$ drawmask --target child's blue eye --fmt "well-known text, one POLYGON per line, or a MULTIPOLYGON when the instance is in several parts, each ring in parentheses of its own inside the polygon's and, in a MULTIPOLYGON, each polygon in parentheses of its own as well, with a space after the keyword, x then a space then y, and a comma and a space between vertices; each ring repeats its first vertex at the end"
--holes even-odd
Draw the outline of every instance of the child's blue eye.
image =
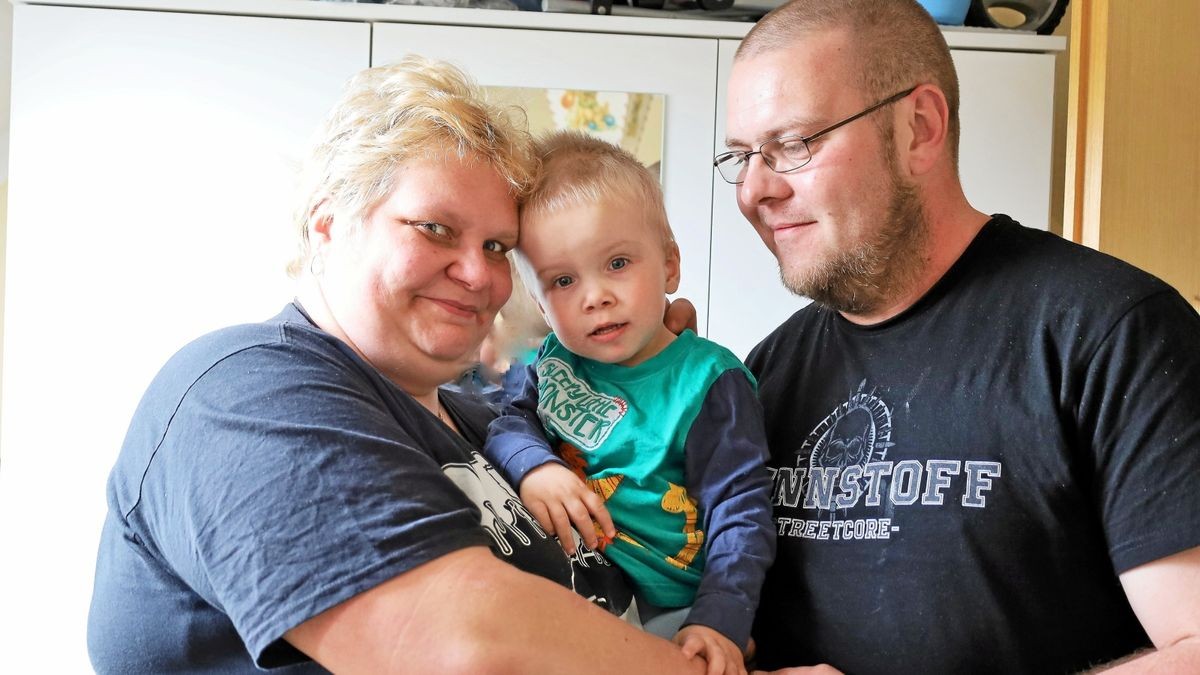
POLYGON ((569 286, 573 283, 573 279, 570 277, 565 275, 554 278, 551 283, 554 287, 559 288, 565 288, 569 286))
POLYGON ((622 269, 628 265, 630 261, 627 258, 619 257, 613 259, 610 263, 610 269, 614 270, 618 270, 622 269))

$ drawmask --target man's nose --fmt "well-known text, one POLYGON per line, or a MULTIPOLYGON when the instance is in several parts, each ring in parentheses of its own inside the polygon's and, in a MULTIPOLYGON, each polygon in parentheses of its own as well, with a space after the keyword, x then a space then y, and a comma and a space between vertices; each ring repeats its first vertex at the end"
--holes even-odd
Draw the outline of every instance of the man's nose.
POLYGON ((754 206, 771 199, 776 199, 786 196, 789 189, 785 176, 773 170, 766 162, 762 154, 758 154, 748 158, 743 181, 738 187, 738 199, 745 205, 754 206))

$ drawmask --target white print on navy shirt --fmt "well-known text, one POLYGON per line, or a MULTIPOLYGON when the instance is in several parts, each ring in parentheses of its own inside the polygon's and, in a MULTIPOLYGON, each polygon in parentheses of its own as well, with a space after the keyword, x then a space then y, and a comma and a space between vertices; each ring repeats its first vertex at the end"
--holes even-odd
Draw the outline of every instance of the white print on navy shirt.
POLYGON ((901 528, 893 523, 895 508, 914 505, 942 507, 946 499, 957 497, 963 507, 986 509, 987 493, 1002 473, 1001 462, 939 459, 886 461, 887 451, 896 444, 891 441, 892 423, 891 409, 872 392, 865 392, 865 380, 854 393, 811 431, 796 457, 796 466, 771 469, 773 479, 772 506, 816 511, 813 518, 775 517, 778 536, 824 540, 888 539, 901 528), (883 508, 891 517, 849 519, 839 518, 837 513, 859 505, 883 508))
POLYGON ((533 537, 548 539, 547 535, 511 488, 482 456, 474 452, 471 463, 450 463, 442 467, 445 474, 481 510, 481 524, 492 538, 501 554, 505 556, 513 555, 515 545, 530 546, 533 537))
POLYGON ((553 429, 564 440, 584 451, 595 450, 606 440, 613 428, 624 416, 629 407, 623 399, 595 392, 588 384, 577 376, 565 361, 551 357, 540 360, 537 366, 539 398, 538 414, 544 425, 553 429))
MULTIPOLYGON (((480 509, 482 526, 492 538, 502 555, 511 556, 517 546, 529 547, 535 537, 545 540, 549 538, 509 485, 499 475, 493 466, 477 453, 473 453, 470 463, 449 463, 442 466, 443 473, 480 509)), ((597 551, 588 550, 575 530, 570 530, 576 550, 570 558, 571 586, 575 590, 575 577, 577 569, 598 566, 610 567, 611 563, 597 551)), ((607 599, 593 596, 588 598, 591 602, 601 605, 607 604, 607 599)), ((631 610, 636 614, 636 608, 625 611, 627 616, 631 610)))

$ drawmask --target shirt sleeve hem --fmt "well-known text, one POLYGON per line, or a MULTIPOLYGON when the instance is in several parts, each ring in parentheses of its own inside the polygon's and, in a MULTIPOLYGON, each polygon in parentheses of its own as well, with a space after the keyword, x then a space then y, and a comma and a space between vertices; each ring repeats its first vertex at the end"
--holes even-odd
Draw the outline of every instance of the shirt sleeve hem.
MULTIPOLYGON (((1118 575, 1136 567, 1200 546, 1200 536, 1191 536, 1172 539, 1154 540, 1147 540, 1116 546, 1109 551, 1115 570, 1118 575)), ((1200 532, 1200 525, 1190 530, 1194 532, 1200 532)))
POLYGON ((450 553, 473 546, 488 546, 488 537, 482 532, 462 532, 459 536, 441 539, 418 551, 408 550, 399 553, 402 557, 392 557, 381 561, 377 564, 289 603, 265 619, 261 628, 249 631, 245 637, 245 642, 256 665, 262 669, 284 664, 264 657, 270 648, 283 640, 284 633, 327 610, 400 575, 450 553))

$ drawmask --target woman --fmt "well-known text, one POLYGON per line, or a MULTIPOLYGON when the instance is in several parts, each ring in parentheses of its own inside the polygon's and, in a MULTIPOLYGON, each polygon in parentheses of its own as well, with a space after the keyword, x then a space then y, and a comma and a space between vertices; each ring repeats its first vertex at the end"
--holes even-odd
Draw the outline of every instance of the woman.
POLYGON ((224 329, 189 344, 167 363, 144 395, 108 483, 109 512, 103 531, 89 623, 89 653, 98 672, 243 671, 290 665, 297 671, 439 672, 619 670, 626 672, 699 671, 702 665, 616 618, 629 610, 629 595, 602 557, 584 550, 569 561, 476 453, 491 413, 437 387, 461 372, 511 291, 506 253, 517 241, 517 205, 533 174, 526 135, 485 103, 460 72, 444 65, 410 58, 395 66, 361 73, 332 112, 313 158, 307 203, 299 216, 301 247, 298 299, 268 322, 224 329))

